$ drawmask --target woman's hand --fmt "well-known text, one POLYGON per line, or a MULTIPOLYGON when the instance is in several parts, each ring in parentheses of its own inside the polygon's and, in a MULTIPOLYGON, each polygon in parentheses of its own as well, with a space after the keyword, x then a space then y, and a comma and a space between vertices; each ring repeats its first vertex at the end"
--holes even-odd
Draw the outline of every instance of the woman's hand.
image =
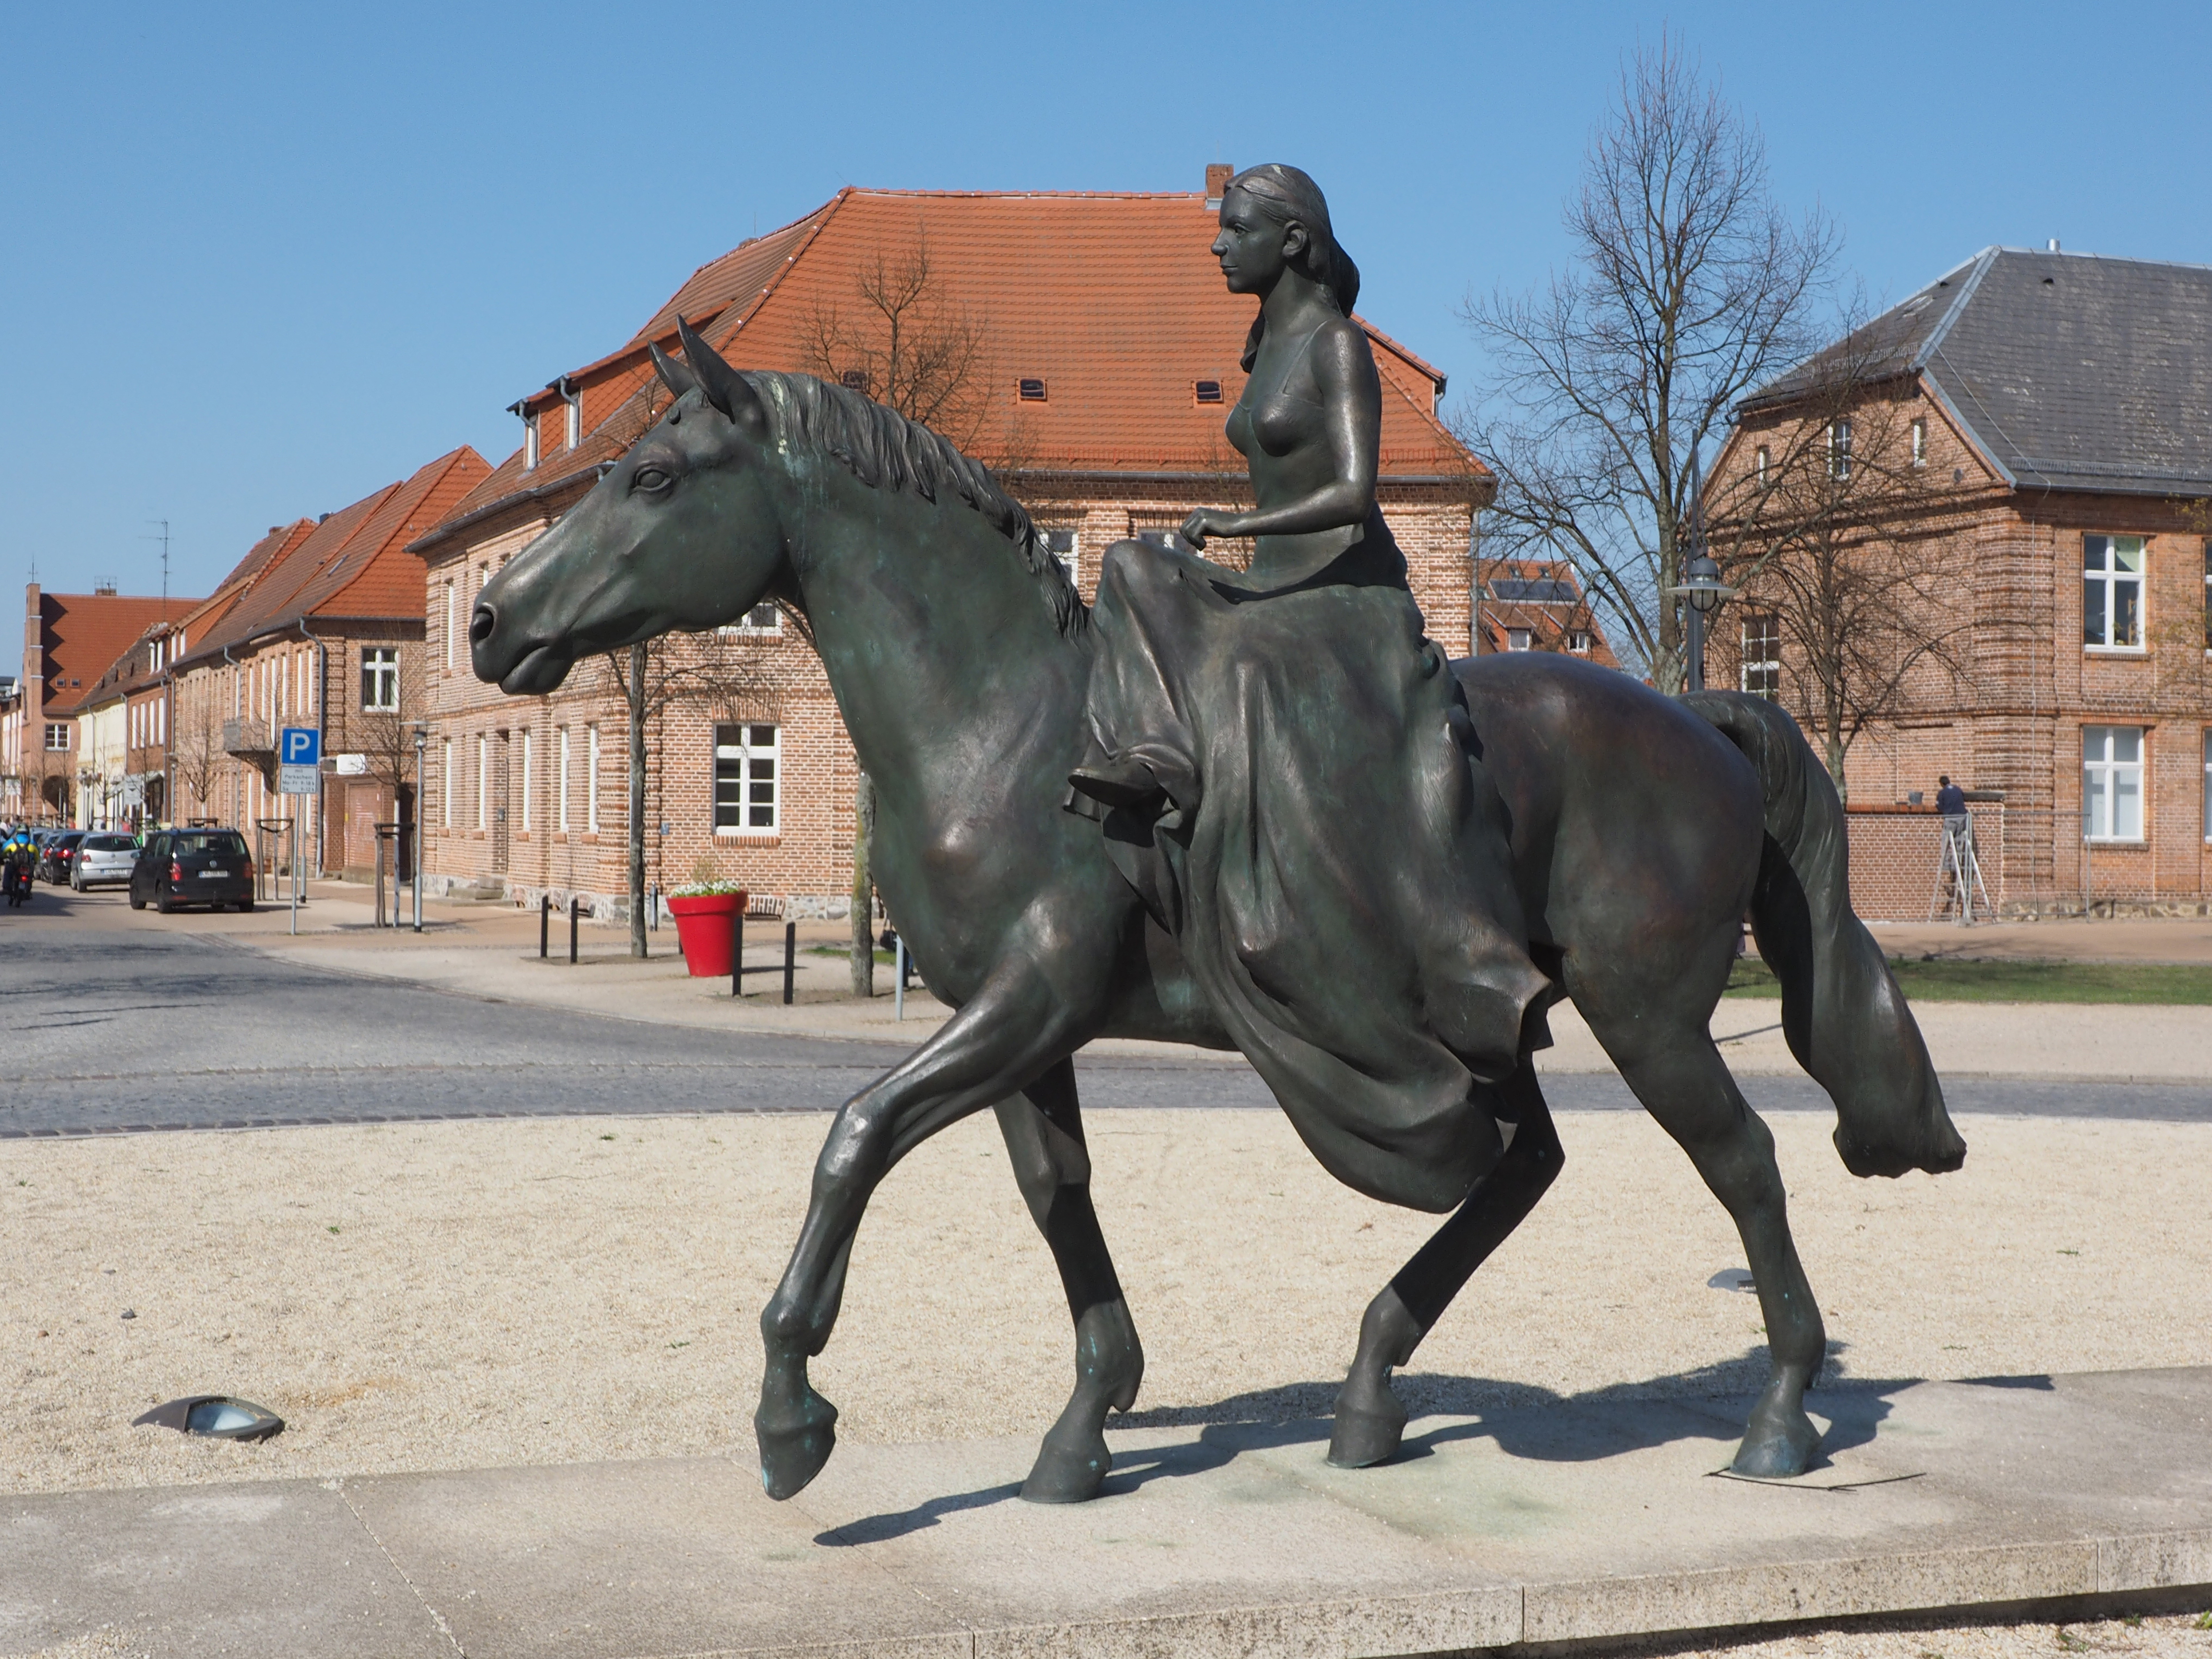
POLYGON ((1195 549, 1203 550, 1209 537, 1220 536, 1234 538, 1243 533, 1238 527, 1243 515, 1216 509, 1202 508, 1193 511, 1184 520, 1178 532, 1183 540, 1195 549))

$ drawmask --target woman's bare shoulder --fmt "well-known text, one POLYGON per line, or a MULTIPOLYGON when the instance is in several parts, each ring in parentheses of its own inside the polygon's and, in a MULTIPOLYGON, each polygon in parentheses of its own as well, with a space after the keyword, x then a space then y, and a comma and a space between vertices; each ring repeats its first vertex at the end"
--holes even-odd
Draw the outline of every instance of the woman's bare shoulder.
POLYGON ((1311 345, 1311 359, 1316 376, 1324 386, 1362 383, 1375 379, 1377 374, 1366 331, 1356 320, 1334 314, 1316 329, 1311 345))

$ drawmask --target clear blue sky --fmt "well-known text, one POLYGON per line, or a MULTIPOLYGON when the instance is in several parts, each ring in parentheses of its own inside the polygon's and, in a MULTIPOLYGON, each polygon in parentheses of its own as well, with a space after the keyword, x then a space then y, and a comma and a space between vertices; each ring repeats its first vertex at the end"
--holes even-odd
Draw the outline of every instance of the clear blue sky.
POLYGON ((817 204, 841 186, 1192 189, 1208 160, 1295 161, 1318 177, 1364 279, 1362 311, 1468 385, 1483 367, 1454 309, 1470 289, 1528 286, 1563 256, 1559 211, 1628 48, 1670 25, 1766 133, 1781 199, 1830 210, 1847 232, 1846 261, 1875 297, 1898 297, 1991 241, 2212 263, 2212 7, 2196 3, 1754 5, 1204 3, 1036 6, 386 3, 364 6, 10 5, 0 49, 0 580, 81 589, 99 575, 151 592, 160 578, 149 520, 173 521, 173 592, 204 593, 269 524, 336 508, 465 441, 497 461, 519 439, 509 401, 621 343, 696 264, 817 204))

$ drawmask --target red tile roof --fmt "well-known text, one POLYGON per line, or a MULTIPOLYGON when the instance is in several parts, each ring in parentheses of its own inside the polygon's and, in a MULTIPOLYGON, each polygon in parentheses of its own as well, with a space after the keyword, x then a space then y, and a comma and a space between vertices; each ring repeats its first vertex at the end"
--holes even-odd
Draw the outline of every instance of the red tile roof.
POLYGON ((233 574, 248 572, 228 608, 202 621, 197 635, 188 634, 186 661, 204 657, 308 618, 368 618, 419 621, 423 602, 422 566, 404 555, 407 543, 429 530, 491 471, 488 462, 465 445, 319 521, 273 530, 233 574))
MULTIPOLYGON (((586 441, 574 451, 559 448, 560 393, 550 387, 522 401, 545 416, 541 465, 526 471, 520 450, 496 470, 447 522, 560 482, 622 453, 642 425, 636 395, 649 374, 645 343, 671 344, 679 313, 738 368, 819 372, 809 341, 824 313, 859 316, 858 277, 878 261, 925 249, 944 304, 983 325, 987 418, 967 446, 988 461, 1037 471, 1215 474, 1243 471, 1222 428, 1245 380, 1237 364, 1255 302, 1227 292, 1208 250, 1217 223, 1200 194, 913 192, 847 189, 815 212, 698 269, 623 349, 562 378, 584 398, 586 441), (1045 382, 1044 401, 1020 401, 1016 385, 1024 377, 1045 382), (1197 403, 1195 381, 1219 380, 1223 403, 1197 403)), ((1487 471, 1449 434, 1434 414, 1444 377, 1404 347, 1366 324, 1386 389, 1381 462, 1384 476, 1482 477, 1487 471)))
POLYGON ((48 717, 65 718, 76 711, 107 670, 155 623, 184 616, 201 602, 189 598, 164 601, 158 597, 43 593, 39 596, 43 706, 48 717))

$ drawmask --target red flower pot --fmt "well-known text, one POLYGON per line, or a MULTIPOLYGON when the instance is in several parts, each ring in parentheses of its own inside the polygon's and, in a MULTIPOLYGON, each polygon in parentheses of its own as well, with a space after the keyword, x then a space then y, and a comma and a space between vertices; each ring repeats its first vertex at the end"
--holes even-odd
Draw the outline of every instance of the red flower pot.
POLYGON ((691 977, 728 978, 732 971, 735 919, 747 905, 748 895, 742 891, 732 894, 668 897, 665 902, 674 917, 681 948, 691 977))

